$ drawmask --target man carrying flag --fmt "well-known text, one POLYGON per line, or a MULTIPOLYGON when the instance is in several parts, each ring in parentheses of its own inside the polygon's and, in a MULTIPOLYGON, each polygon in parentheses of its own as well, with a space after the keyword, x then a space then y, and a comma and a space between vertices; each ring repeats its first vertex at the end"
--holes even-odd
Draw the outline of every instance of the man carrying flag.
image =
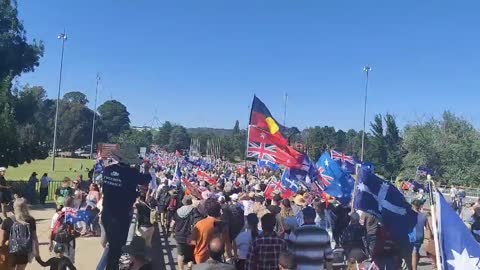
POLYGON ((401 256, 406 262, 409 269, 411 269, 412 249, 410 242, 409 235, 413 230, 417 223, 417 213, 412 210, 411 206, 405 199, 401 192, 394 186, 380 178, 373 173, 367 168, 362 168, 360 172, 355 198, 354 205, 355 209, 361 210, 378 218, 382 223, 386 230, 401 249, 401 256))

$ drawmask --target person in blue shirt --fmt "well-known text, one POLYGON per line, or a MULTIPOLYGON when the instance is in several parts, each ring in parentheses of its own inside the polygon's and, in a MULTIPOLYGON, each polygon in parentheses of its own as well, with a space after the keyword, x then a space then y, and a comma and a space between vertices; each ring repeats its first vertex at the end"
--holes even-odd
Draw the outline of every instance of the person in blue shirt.
POLYGON ((424 229, 426 228, 428 219, 426 214, 422 213, 422 208, 425 201, 416 199, 416 200, 412 201, 413 210, 417 213, 417 223, 413 231, 410 235, 410 240, 413 245, 412 258, 412 269, 417 270, 417 266, 420 258, 419 252, 424 240, 424 229))
POLYGON ((109 251, 107 261, 107 270, 119 270, 119 259, 121 255, 121 250, 127 240, 128 233, 130 222, 132 218, 132 209, 137 197, 137 185, 147 185, 150 179, 150 174, 141 174, 138 170, 131 165, 140 164, 142 160, 139 157, 136 147, 128 145, 122 145, 121 150, 112 150, 112 159, 117 162, 104 168, 103 175, 103 202, 102 223, 104 227, 107 241, 109 246, 109 251))

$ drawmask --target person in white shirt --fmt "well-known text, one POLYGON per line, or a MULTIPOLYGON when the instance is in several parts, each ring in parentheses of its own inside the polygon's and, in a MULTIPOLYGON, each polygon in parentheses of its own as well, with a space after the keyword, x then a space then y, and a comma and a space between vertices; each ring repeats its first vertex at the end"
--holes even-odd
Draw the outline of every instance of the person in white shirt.
POLYGON ((252 213, 247 216, 247 226, 246 230, 240 233, 234 240, 233 245, 234 257, 238 259, 236 263, 236 269, 245 269, 245 263, 247 258, 248 252, 252 242, 254 241, 259 234, 258 226, 259 220, 256 214, 252 213))

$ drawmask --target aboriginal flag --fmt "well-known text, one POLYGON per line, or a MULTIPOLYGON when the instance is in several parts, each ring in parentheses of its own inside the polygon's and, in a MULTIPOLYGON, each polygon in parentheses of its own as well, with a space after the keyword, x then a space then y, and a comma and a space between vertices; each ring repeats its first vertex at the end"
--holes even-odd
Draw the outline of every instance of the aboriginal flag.
POLYGON ((250 121, 249 125, 255 126, 263 130, 268 131, 272 135, 276 137, 280 140, 281 144, 286 145, 288 144, 288 137, 300 131, 296 128, 288 128, 281 125, 275 120, 266 106, 260 99, 254 96, 251 109, 250 121))

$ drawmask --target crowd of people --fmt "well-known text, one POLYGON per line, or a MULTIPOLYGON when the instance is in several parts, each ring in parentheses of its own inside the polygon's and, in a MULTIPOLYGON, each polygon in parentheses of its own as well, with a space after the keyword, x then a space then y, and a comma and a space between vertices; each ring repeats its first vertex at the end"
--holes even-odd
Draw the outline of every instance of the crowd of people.
MULTIPOLYGON (((80 176, 73 181, 66 177, 55 193, 56 210, 51 222, 48 248, 56 255, 45 261, 40 256, 35 220, 28 212, 28 199, 36 196, 35 189, 31 190, 30 182, 37 184, 36 173, 32 174, 24 194, 9 194, 9 187, 4 176, 7 170, 0 167, 0 200, 4 217, 0 228, 0 269, 23 269, 34 259, 41 265, 56 269, 75 269, 76 238, 84 236, 99 236, 104 251, 96 269, 124 269, 145 270, 154 269, 151 258, 160 254, 152 254, 152 242, 156 229, 175 240, 177 249, 177 269, 267 269, 358 269, 369 266, 373 269, 417 269, 422 246, 435 268, 435 253, 431 220, 427 212, 423 210, 424 198, 420 195, 411 202, 414 211, 418 213, 417 224, 406 242, 398 241, 376 216, 355 210, 349 205, 341 204, 333 198, 303 189, 288 198, 281 192, 265 193, 268 182, 278 176, 278 172, 203 158, 187 158, 161 151, 154 151, 140 161, 136 151, 126 148, 112 151, 112 159, 104 162, 98 178, 93 174, 87 182, 80 176)), ((471 217, 471 227, 473 235, 480 235, 480 206, 476 206, 471 217)), ((39 202, 44 204, 50 178, 45 173, 40 180, 39 202)))

